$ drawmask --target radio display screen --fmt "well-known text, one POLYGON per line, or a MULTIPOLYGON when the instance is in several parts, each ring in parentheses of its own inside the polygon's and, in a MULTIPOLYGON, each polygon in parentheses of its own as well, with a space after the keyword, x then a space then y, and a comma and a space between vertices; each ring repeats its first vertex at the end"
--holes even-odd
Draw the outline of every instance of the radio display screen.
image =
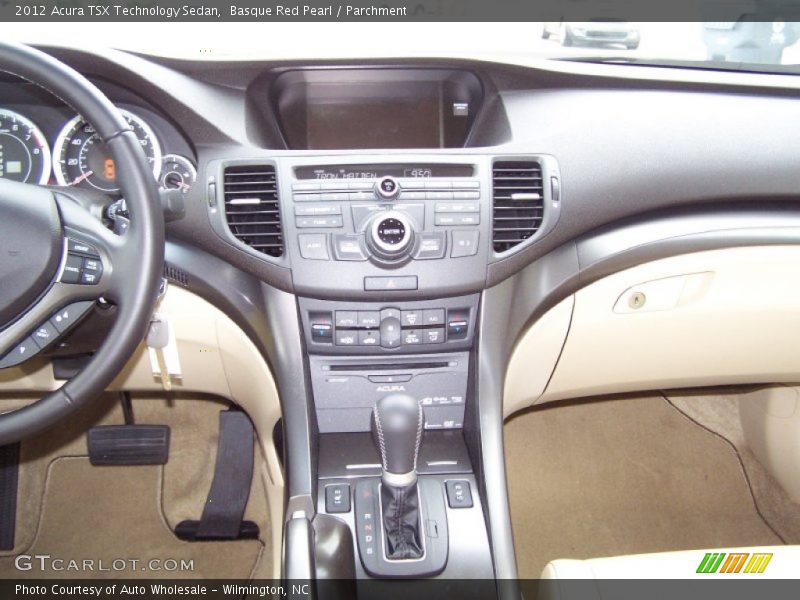
POLYGON ((388 176, 400 178, 462 177, 473 177, 474 169, 471 165, 459 164, 429 164, 425 165, 413 164, 359 164, 357 165, 328 165, 295 167, 295 175, 296 179, 318 179, 322 180, 351 179, 377 179, 388 176))

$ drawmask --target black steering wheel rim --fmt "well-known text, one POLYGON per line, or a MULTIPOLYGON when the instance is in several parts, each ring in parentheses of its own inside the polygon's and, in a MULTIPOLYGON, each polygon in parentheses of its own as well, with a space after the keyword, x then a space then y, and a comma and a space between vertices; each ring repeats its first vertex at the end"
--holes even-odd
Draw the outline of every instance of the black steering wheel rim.
POLYGON ((40 86, 58 97, 89 122, 107 146, 118 167, 117 181, 131 213, 131 225, 121 239, 117 256, 122 258, 114 267, 118 272, 117 317, 104 342, 82 371, 59 388, 33 403, 16 411, 0 414, 0 445, 16 442, 38 433, 59 422, 101 394, 121 371, 144 337, 156 301, 163 272, 164 248, 164 221, 155 181, 136 137, 116 107, 89 81, 71 68, 45 53, 23 45, 0 41, 0 70, 22 78, 40 86))

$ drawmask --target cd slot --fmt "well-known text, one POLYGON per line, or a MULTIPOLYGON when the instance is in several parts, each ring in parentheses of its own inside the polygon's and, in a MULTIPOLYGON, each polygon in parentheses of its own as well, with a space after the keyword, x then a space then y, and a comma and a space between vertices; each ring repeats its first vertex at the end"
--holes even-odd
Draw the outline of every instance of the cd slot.
POLYGON ((359 364, 355 363, 341 364, 333 364, 329 365, 327 370, 335 372, 377 371, 391 371, 415 369, 438 369, 452 367, 453 363, 446 361, 440 361, 436 362, 416 362, 394 363, 379 363, 359 364))

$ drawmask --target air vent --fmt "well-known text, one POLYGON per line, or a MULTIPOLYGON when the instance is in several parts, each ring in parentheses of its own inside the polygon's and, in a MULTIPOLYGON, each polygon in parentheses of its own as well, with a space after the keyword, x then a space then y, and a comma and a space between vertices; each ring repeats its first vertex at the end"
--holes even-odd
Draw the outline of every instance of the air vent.
POLYGON ((229 229, 235 237, 255 250, 273 257, 280 257, 283 253, 283 240, 279 209, 275 168, 270 165, 227 166, 224 173, 224 190, 225 212, 229 229))
POLYGON ((542 172, 541 165, 535 161, 498 161, 493 164, 493 242, 495 252, 504 252, 522 243, 534 235, 542 224, 544 204, 542 172))
POLYGON ((184 287, 188 287, 189 283, 188 275, 180 269, 168 263, 165 263, 164 270, 164 275, 167 279, 184 287))

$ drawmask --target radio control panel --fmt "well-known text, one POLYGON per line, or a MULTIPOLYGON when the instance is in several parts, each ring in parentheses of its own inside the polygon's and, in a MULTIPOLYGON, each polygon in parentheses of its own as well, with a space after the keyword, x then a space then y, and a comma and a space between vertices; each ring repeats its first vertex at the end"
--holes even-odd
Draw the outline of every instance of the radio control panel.
POLYGON ((402 179, 387 176, 377 180, 298 182, 292 185, 294 223, 297 230, 320 230, 320 233, 298 233, 300 255, 305 260, 362 261, 372 260, 375 264, 388 266, 408 260, 435 260, 471 256, 477 254, 480 241, 477 228, 481 223, 481 204, 480 181, 473 179, 444 180, 402 179), (448 229, 456 227, 473 228, 462 231, 448 229), (431 211, 425 204, 434 201, 431 211))
POLYGON ((375 163, 375 157, 348 157, 347 165, 335 164, 337 156, 282 159, 280 173, 284 237, 291 264, 294 286, 301 295, 330 297, 377 297, 388 298, 431 297, 482 290, 491 249, 491 163, 488 157, 477 155, 468 157, 414 156, 413 160, 395 156, 390 163, 375 163))

